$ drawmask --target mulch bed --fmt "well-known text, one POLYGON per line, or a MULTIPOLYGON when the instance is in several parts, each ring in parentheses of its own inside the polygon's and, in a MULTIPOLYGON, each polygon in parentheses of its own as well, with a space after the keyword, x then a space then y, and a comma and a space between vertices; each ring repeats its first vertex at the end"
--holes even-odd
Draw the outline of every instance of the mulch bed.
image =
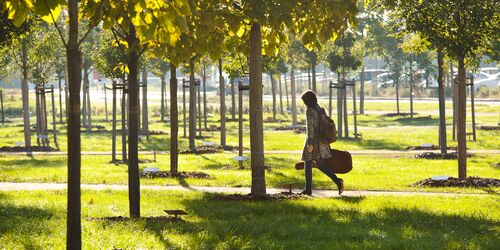
POLYGON ((268 201, 291 200, 296 200, 311 199, 311 197, 297 193, 283 192, 275 194, 268 194, 264 196, 254 196, 251 194, 209 194, 209 197, 217 201, 268 201))
MULTIPOLYGON (((123 164, 128 164, 128 161, 118 160, 114 161, 115 162, 111 161, 108 163, 114 164, 118 164, 116 165, 123 164)), ((137 162, 142 163, 150 163, 154 162, 153 160, 145 159, 139 159, 139 161, 137 162)))
POLYGON ((169 171, 160 171, 156 172, 151 172, 141 173, 141 177, 148 178, 186 178, 205 179, 214 179, 210 175, 202 172, 179 172, 175 174, 173 174, 169 171))
MULTIPOLYGON (((4 147, 0 147, 0 152, 26 152, 27 150, 27 148, 22 146, 12 146, 14 147, 6 146, 2 146, 4 147)), ((34 152, 53 152, 58 151, 58 150, 49 146, 50 147, 44 146, 31 146, 30 148, 29 146, 29 151, 34 152)))
MULTIPOLYGON (((142 217, 137 220, 144 220, 149 223, 161 223, 180 222, 185 222, 184 220, 178 217, 164 216, 156 216, 154 217, 142 217)), ((93 218, 89 218, 90 221, 96 221, 115 222, 121 222, 134 221, 137 219, 133 219, 129 217, 117 216, 113 217, 107 217, 93 218)))
POLYGON ((306 128, 304 127, 300 127, 284 126, 279 126, 281 127, 277 127, 273 130, 278 131, 297 131, 297 130, 301 131, 305 131, 306 128))
MULTIPOLYGON (((458 153, 456 152, 454 152, 443 154, 435 152, 426 152, 418 154, 417 154, 413 157, 419 159, 446 159, 444 160, 453 159, 458 159, 458 153)), ((474 156, 473 154, 469 153, 467 153, 467 158, 474 156)))
POLYGON ((306 128, 305 127, 301 127, 296 129, 293 131, 297 134, 307 133, 306 132, 306 128))
MULTIPOLYGON (((437 145, 433 145, 429 147, 419 146, 409 146, 404 149, 405 150, 440 150, 440 146, 437 145)), ((457 150, 457 147, 447 147, 448 150, 457 150)))
POLYGON ((434 119, 430 116, 420 116, 422 117, 418 117, 408 118, 410 117, 400 118, 396 119, 395 121, 401 122, 414 121, 430 121, 434 119))
POLYGON ((216 132, 220 131, 220 127, 216 126, 218 127, 211 127, 204 129, 203 130, 203 131, 210 132, 216 132))
POLYGON ((262 122, 267 123, 280 123, 289 122, 291 121, 281 119, 277 119, 275 120, 271 118, 273 117, 269 117, 262 122))
POLYGON ((193 150, 183 150, 178 153, 182 154, 211 154, 220 153, 224 151, 224 148, 221 146, 200 146, 198 147, 197 147, 193 150))
MULTIPOLYGON (((167 135, 168 133, 164 131, 158 130, 150 130, 149 133, 149 135, 167 135)), ((142 132, 141 134, 143 134, 142 132)))
POLYGON ((480 130, 493 131, 500 130, 500 126, 478 126, 477 129, 480 130))
MULTIPOLYGON (((383 114, 378 117, 395 117, 402 116, 402 117, 406 116, 410 116, 412 114, 408 113, 385 113, 387 114, 383 114)), ((413 115, 417 115, 417 113, 413 113, 413 115)))
POLYGON ((411 185, 413 187, 500 187, 500 179, 491 178, 469 177, 464 180, 460 180, 457 178, 451 177, 447 180, 433 180, 430 178, 417 182, 411 185))

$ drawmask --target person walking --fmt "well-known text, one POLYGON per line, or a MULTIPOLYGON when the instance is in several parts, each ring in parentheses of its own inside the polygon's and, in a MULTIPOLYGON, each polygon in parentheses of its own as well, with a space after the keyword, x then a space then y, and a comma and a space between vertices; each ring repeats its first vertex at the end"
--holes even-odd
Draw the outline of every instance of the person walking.
POLYGON ((332 155, 329 143, 325 143, 320 139, 319 134, 320 119, 322 114, 326 114, 324 109, 319 106, 316 95, 312 90, 308 90, 303 93, 301 97, 307 108, 306 114, 307 134, 306 140, 301 158, 301 161, 305 161, 305 179, 306 183, 305 188, 301 193, 307 195, 312 195, 312 172, 313 162, 315 162, 318 169, 330 178, 338 186, 339 195, 341 195, 344 189, 343 180, 337 177, 332 168, 329 167, 325 159, 332 157, 332 155))

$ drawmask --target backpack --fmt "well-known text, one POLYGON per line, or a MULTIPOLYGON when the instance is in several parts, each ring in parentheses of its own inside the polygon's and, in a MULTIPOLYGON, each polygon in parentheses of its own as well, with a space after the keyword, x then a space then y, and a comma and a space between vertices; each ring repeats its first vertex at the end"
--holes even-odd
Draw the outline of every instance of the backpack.
POLYGON ((337 133, 336 126, 333 120, 328 116, 323 108, 318 109, 315 110, 318 112, 320 118, 318 131, 319 139, 323 142, 328 143, 332 143, 336 141, 337 141, 337 133))

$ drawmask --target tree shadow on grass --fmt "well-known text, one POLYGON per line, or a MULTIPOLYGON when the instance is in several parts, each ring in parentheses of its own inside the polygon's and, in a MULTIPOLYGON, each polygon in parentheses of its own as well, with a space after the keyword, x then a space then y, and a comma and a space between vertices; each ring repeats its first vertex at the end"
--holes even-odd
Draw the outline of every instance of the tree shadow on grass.
POLYGON ((0 158, 0 168, 5 170, 10 169, 33 168, 55 168, 53 167, 61 168, 66 167, 66 160, 63 158, 56 158, 58 159, 50 158, 38 159, 33 156, 33 158, 17 158, 4 159, 0 158))
POLYGON ((499 244, 499 239, 495 238, 497 222, 488 219, 433 213, 413 208, 398 208, 387 206, 374 211, 360 212, 358 204, 362 199, 341 198, 338 203, 315 208, 307 201, 273 201, 255 202, 215 201, 206 196, 199 199, 193 199, 182 201, 191 217, 196 218, 184 224, 172 225, 178 233, 190 236, 190 248, 220 247, 239 248, 245 246, 252 248, 317 249, 364 248, 380 248, 399 249, 403 248, 426 249, 442 249, 451 247, 464 248, 471 246, 479 248, 493 248, 499 244), (342 203, 349 203, 347 207, 342 203))
POLYGON ((53 224, 49 224, 54 214, 52 211, 36 207, 11 204, 1 193, 0 196, 0 238, 12 240, 14 244, 18 244, 18 247, 25 249, 42 249, 48 246, 40 245, 45 243, 39 239, 40 235, 51 235, 53 232, 52 228, 53 224))

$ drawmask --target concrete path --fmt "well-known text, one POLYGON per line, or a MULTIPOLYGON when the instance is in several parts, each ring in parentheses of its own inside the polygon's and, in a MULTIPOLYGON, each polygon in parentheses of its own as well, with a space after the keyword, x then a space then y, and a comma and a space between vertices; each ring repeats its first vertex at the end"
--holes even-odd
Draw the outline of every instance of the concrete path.
MULTIPOLYGON (((414 155, 419 153, 428 152, 439 152, 439 150, 375 150, 347 150, 353 155, 370 155, 393 156, 403 156, 414 155)), ((303 152, 300 150, 269 150, 264 152, 266 154, 300 154, 303 152)), ((477 154, 484 154, 489 155, 496 154, 500 154, 500 150, 468 150, 468 153, 477 154)), ((105 156, 107 155, 111 155, 111 151, 83 151, 80 155, 94 155, 98 156, 101 155, 105 156)), ((139 151, 139 155, 151 155, 155 154, 160 155, 168 155, 170 151, 139 151)), ((67 152, 63 151, 58 151, 54 152, 32 152, 33 155, 67 155, 67 152)), ((19 155, 26 155, 26 152, 0 152, 0 156, 19 155)), ((224 153, 229 154, 237 154, 236 152, 224 151, 224 153)), ((243 154, 250 154, 250 150, 245 150, 243 154)), ((117 152, 117 155, 121 155, 121 152, 117 152)), ((453 150, 448 150, 451 152, 453 150)))
MULTIPOLYGON (((150 185, 141 185, 141 190, 172 191, 189 191, 211 193, 237 193, 246 194, 250 193, 250 187, 219 187, 197 186, 172 186, 150 185)), ((488 195, 486 194, 474 194, 452 193, 430 192, 400 191, 377 191, 361 190, 351 191, 347 190, 341 195, 350 197, 371 196, 411 196, 415 195, 428 196, 443 196, 450 197, 455 196, 488 195)), ((49 190, 63 190, 67 189, 67 183, 18 183, 0 182, 0 191, 26 191, 49 190)), ((128 186, 119 184, 82 184, 81 187, 84 190, 97 190, 95 191, 110 190, 124 191, 128 190, 128 186)), ((335 197, 339 197, 337 190, 313 190, 313 196, 321 198, 335 197)), ((267 194, 273 194, 290 191, 289 189, 281 188, 267 188, 267 194)), ((300 189, 294 189, 291 191, 297 193, 301 191, 300 189)))

